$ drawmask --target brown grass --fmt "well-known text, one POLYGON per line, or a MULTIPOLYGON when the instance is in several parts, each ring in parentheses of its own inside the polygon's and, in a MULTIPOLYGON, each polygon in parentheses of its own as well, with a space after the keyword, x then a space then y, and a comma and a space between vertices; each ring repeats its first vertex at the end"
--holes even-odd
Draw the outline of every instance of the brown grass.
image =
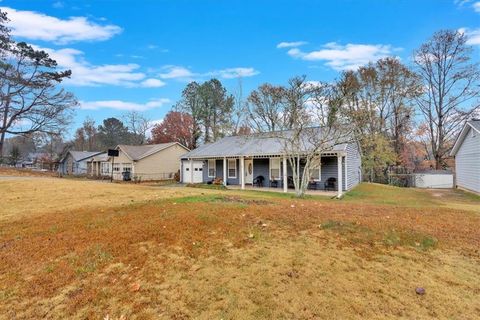
POLYGON ((2 194, 2 205, 0 209, 0 220, 12 219, 44 213, 62 213, 83 208, 101 211, 105 208, 126 204, 189 195, 209 194, 209 190, 184 189, 176 188, 163 188, 151 186, 140 186, 132 184, 112 184, 108 182, 54 178, 35 178, 21 177, 12 179, 0 180, 0 194, 2 194))
POLYGON ((58 173, 49 171, 41 171, 29 169, 20 168, 0 167, 0 176, 30 177, 53 177, 58 176, 58 173))
MULTIPOLYGON (((411 318, 451 318, 476 319, 480 314, 480 234, 480 215, 444 206, 410 206, 370 204, 357 194, 344 201, 311 199, 301 200, 253 196, 249 193, 120 185, 108 185, 109 191, 117 195, 137 191, 138 195, 153 192, 152 198, 131 202, 87 202, 88 206, 53 212, 43 211, 31 216, 29 207, 20 205, 16 212, 20 217, 5 216, 0 227, 0 318, 101 319, 107 315, 114 319, 124 316, 128 319, 222 319, 411 318), (424 287, 427 293, 423 297, 415 294, 416 286, 424 287), (155 192, 161 192, 165 197, 156 198, 155 192), (102 209, 91 209, 100 204, 102 209)), ((61 180, 59 187, 86 192, 89 185, 104 189, 104 184, 61 180)), ((44 180, 35 179, 23 188, 36 188, 44 180)), ((1 188, 21 181, 0 183, 1 188)), ((15 188, 9 193, 12 197, 17 192, 15 188)), ((463 197, 459 201, 471 201, 463 197)))

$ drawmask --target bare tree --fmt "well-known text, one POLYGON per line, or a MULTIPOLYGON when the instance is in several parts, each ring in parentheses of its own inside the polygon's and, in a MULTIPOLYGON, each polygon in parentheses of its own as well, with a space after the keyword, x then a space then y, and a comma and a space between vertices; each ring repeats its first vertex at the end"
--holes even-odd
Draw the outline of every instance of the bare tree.
POLYGON ((445 166, 445 161, 452 142, 462 124, 479 106, 478 101, 480 90, 480 71, 477 63, 471 63, 472 48, 466 44, 467 38, 464 34, 454 30, 443 30, 436 33, 414 53, 414 61, 419 73, 423 80, 424 93, 417 100, 419 110, 424 117, 427 124, 431 151, 434 157, 436 170, 445 166))
POLYGON ((258 131, 261 132, 269 132, 277 130, 284 126, 282 122, 283 118, 285 104, 284 103, 286 89, 280 86, 276 86, 266 83, 261 85, 258 89, 252 91, 247 99, 248 123, 258 131))
POLYGON ((232 134, 237 135, 244 133, 244 129, 246 126, 248 115, 248 110, 246 101, 244 100, 243 91, 243 84, 240 76, 238 79, 238 86, 233 95, 233 99, 234 99, 232 115, 233 115, 232 124, 232 134))
POLYGON ((325 83, 314 83, 306 81, 305 77, 295 77, 289 81, 289 85, 284 92, 287 113, 281 116, 280 124, 285 130, 278 131, 271 133, 281 141, 283 148, 283 152, 292 170, 292 175, 296 197, 303 197, 311 179, 312 172, 320 167, 322 153, 331 151, 335 145, 348 142, 351 138, 349 127, 345 125, 346 118, 342 114, 341 99, 337 92, 336 87, 325 83))
POLYGON ((142 144, 146 143, 147 139, 147 132, 153 127, 151 119, 147 118, 146 116, 141 113, 137 111, 130 111, 123 116, 123 119, 130 132, 133 133, 132 142, 136 144, 142 144))
POLYGON ((43 51, 37 50, 23 42, 16 43, 9 37, 9 30, 3 26, 7 21, 6 13, 0 11, 0 42, 0 48, 2 52, 0 64, 0 158, 3 153, 3 147, 6 135, 24 135, 36 132, 56 133, 63 129, 69 122, 72 109, 77 103, 73 95, 57 87, 63 80, 71 75, 71 71, 56 71, 57 63, 43 51))

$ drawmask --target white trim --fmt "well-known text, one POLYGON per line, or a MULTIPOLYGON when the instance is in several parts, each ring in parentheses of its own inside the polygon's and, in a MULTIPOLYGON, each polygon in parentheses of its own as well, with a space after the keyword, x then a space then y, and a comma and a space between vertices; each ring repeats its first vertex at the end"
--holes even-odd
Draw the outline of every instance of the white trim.
POLYGON ((237 178, 237 159, 228 159, 227 164, 228 162, 228 171, 227 169, 228 174, 228 178, 232 178, 233 179, 237 178), (230 162, 233 161, 234 161, 235 166, 231 169, 235 169, 235 175, 233 176, 230 175, 230 162))
POLYGON ((338 171, 337 176, 337 185, 338 193, 337 197, 340 198, 342 197, 343 193, 343 176, 342 169, 343 158, 342 156, 338 156, 337 159, 337 167, 338 171))
POLYGON ((241 182, 241 188, 242 190, 245 189, 245 168, 244 157, 241 157, 240 160, 240 177, 239 175, 241 182))
POLYGON ((311 179, 314 181, 318 182, 322 181, 322 168, 321 159, 320 157, 320 161, 318 169, 316 168, 310 170, 318 170, 319 175, 319 179, 311 179))
POLYGON ((283 188, 283 192, 287 193, 288 191, 288 185, 287 168, 287 161, 286 157, 283 157, 283 188))
POLYGON ((348 171, 347 162, 348 156, 345 156, 344 164, 345 170, 345 182, 346 190, 349 190, 348 185, 348 171))
POLYGON ((227 159, 225 156, 223 159, 223 183, 226 188, 227 185, 227 159))
POLYGON ((207 174, 209 178, 215 178, 216 176, 216 160, 214 159, 208 159, 207 162, 207 174), (210 162, 213 161, 213 175, 210 175, 210 162))
POLYGON ((455 142, 450 153, 451 156, 455 156, 457 154, 458 150, 463 142, 464 139, 467 134, 467 128, 469 127, 474 130, 480 133, 480 131, 478 130, 471 124, 467 121, 462 129, 455 142))

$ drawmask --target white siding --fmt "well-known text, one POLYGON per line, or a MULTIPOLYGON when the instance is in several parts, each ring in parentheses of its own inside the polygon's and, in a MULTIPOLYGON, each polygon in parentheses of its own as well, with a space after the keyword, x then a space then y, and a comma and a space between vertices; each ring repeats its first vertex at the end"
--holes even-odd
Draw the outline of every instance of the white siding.
POLYGON ((476 133, 476 137, 472 137, 472 128, 470 128, 457 153, 455 158, 456 164, 456 186, 477 192, 480 192, 480 133, 476 133))
POLYGON ((358 143, 349 143, 346 150, 347 154, 346 158, 344 161, 347 167, 346 171, 347 179, 346 178, 347 183, 346 190, 350 190, 361 182, 361 156, 359 150, 358 143))

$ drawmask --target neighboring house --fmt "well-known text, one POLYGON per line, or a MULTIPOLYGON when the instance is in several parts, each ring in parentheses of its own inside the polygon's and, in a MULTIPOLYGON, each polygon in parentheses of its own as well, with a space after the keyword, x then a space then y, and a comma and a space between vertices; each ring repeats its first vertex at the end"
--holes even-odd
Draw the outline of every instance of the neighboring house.
MULTIPOLYGON (((233 136, 224 138, 216 142, 204 145, 183 155, 181 165, 181 181, 185 183, 207 183, 217 178, 222 180, 225 185, 239 185, 243 188, 248 185, 283 188, 284 193, 293 187, 292 169, 285 157, 283 144, 274 132, 241 136, 233 136)), ((356 186, 361 180, 361 157, 357 141, 330 146, 321 156, 321 162, 311 174, 312 180, 309 188, 323 190, 327 188, 337 190, 339 194, 356 186)))
POLYGON ((69 175, 86 175, 88 172, 88 161, 93 157, 97 155, 103 153, 101 152, 74 151, 69 151, 60 161, 58 170, 60 174, 69 175))
POLYGON ((480 194, 480 119, 473 119, 468 121, 467 121, 457 139, 451 152, 451 155, 455 157, 455 183, 456 187, 472 191, 480 194))
POLYGON ((110 177, 111 175, 111 167, 112 165, 109 158, 107 153, 101 153, 97 155, 96 155, 89 160, 87 164, 88 172, 89 176, 101 178, 102 177, 110 177))
POLYGON ((123 172, 130 172, 131 179, 146 180, 160 180, 173 179, 175 174, 179 169, 179 161, 181 156, 190 150, 177 142, 168 143, 147 145, 120 145, 115 149, 119 150, 119 156, 114 158, 113 171, 113 179, 118 180, 123 180, 123 172))

